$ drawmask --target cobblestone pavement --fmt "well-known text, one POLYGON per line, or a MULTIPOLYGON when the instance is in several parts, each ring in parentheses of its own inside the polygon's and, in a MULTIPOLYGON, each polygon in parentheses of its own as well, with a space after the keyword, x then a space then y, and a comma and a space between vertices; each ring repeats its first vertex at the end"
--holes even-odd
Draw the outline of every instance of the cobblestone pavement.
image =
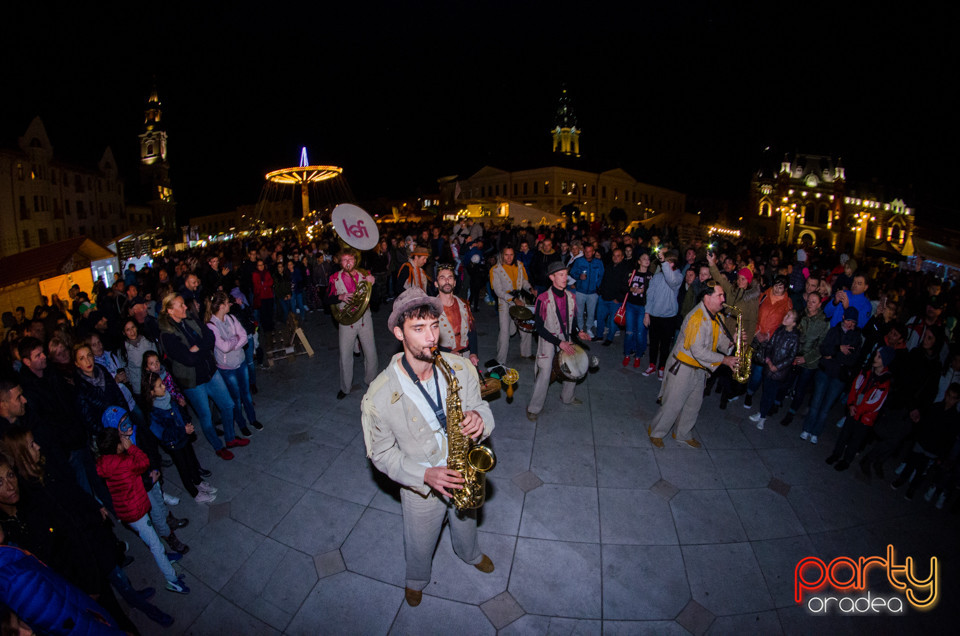
MULTIPOLYGON (((511 343, 511 363, 522 376, 511 404, 502 396, 491 403, 497 425, 491 444, 499 458, 480 517, 481 546, 497 566, 494 574, 483 575, 455 558, 445 530, 436 552, 433 577, 418 608, 405 605, 401 518, 397 489, 367 461, 358 420, 362 386, 338 402, 336 336, 326 317, 311 314, 304 326, 317 355, 286 360, 258 374, 257 413, 265 427, 229 463, 216 458, 202 437, 195 447, 220 494, 212 506, 197 505, 187 496, 173 511, 191 523, 177 535, 192 548, 179 564, 193 593, 185 597, 159 590, 154 602, 177 619, 173 627, 164 631, 134 610, 130 614, 144 633, 239 634, 493 634, 873 633, 943 631, 958 621, 957 516, 932 508, 919 493, 913 502, 875 478, 870 484, 855 467, 839 474, 824 463, 837 431, 833 428, 816 447, 799 439, 799 423, 784 428, 770 418, 765 431, 756 430, 740 400, 721 412, 716 395, 706 398, 695 432, 705 447, 696 451, 671 442, 662 451, 651 446, 644 431, 654 411, 659 382, 621 364, 622 337, 609 347, 590 345, 602 366, 575 389, 583 405, 562 405, 555 384, 537 424, 523 415, 533 385, 533 362, 520 359, 518 338, 511 343), (914 556, 918 575, 926 576, 931 555, 940 558, 943 603, 927 614, 908 609, 904 616, 820 616, 793 601, 794 571, 800 559, 884 555, 888 544, 896 546, 898 559, 914 556)), ((121 530, 137 559, 128 570, 136 585, 163 586, 143 544, 121 530)), ((478 315, 481 361, 493 357, 496 335, 495 308, 484 305, 478 315)), ((374 315, 381 369, 398 346, 385 327, 386 309, 374 315)), ((871 595, 888 597, 894 593, 878 569, 869 576, 871 595)), ((182 495, 176 471, 166 470, 166 491, 182 495)), ((357 359, 355 381, 362 379, 362 363, 357 359)))

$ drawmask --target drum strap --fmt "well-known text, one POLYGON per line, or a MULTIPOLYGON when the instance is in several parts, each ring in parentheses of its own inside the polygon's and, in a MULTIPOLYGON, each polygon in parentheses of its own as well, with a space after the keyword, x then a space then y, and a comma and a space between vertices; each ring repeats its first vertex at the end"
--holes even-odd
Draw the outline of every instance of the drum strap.
MULTIPOLYGON (((569 333, 569 329, 566 318, 561 311, 559 301, 558 303, 555 294, 554 302, 554 306, 563 335, 565 340, 570 341, 569 333)), ((565 290, 563 293, 565 302, 568 300, 565 295, 565 290)), ((553 289, 551 286, 550 292, 553 293, 553 289)))

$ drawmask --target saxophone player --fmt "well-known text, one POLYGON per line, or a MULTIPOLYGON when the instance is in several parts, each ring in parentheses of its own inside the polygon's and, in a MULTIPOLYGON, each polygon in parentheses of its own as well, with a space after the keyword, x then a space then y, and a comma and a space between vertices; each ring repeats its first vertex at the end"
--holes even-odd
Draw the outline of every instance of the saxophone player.
MULTIPOLYGON (((447 383, 434 364, 432 350, 439 343, 439 319, 443 309, 439 299, 429 296, 416 286, 405 291, 395 301, 387 325, 403 348, 372 383, 362 401, 362 425, 367 455, 377 469, 401 486, 401 497, 406 568, 405 600, 413 608, 421 603, 423 589, 431 579, 432 557, 445 517, 448 521, 454 552, 465 562, 485 573, 493 572, 494 566, 490 558, 481 552, 477 538, 476 510, 457 511, 449 499, 451 489, 461 489, 464 481, 459 472, 446 467, 448 452, 446 432, 447 406, 447 383)), ((495 427, 491 409, 481 398, 477 371, 466 359, 450 354, 442 354, 461 386, 459 394, 462 412, 461 433, 478 442, 488 436, 495 427)))
MULTIPOLYGON (((340 363, 340 387, 337 397, 338 401, 351 392, 354 366, 353 353, 355 344, 358 339, 364 358, 364 381, 369 385, 377 375, 378 361, 373 331, 373 324, 370 310, 368 306, 359 320, 350 324, 338 324, 340 363)), ((340 259, 341 270, 330 276, 328 288, 331 300, 337 303, 342 310, 346 303, 356 291, 359 283, 363 280, 372 285, 375 280, 372 275, 356 270, 357 254, 351 247, 341 252, 340 259)))
POLYGON ((727 333, 719 313, 725 301, 724 289, 713 279, 704 282, 702 301, 684 318, 668 363, 668 370, 660 391, 661 405, 647 430, 651 443, 658 448, 664 448, 663 438, 676 425, 674 436, 678 443, 694 448, 701 448, 700 442, 691 436, 703 399, 703 391, 707 377, 723 364, 734 370, 738 365, 737 357, 719 352, 729 352, 733 344, 727 333))

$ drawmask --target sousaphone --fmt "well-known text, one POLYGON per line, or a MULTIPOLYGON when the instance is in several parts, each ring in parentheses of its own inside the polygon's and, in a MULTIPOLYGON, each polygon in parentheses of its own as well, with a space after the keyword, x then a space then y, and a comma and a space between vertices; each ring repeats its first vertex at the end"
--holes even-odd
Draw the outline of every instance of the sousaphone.
MULTIPOLYGON (((347 246, 361 252, 371 250, 379 243, 379 232, 375 222, 369 214, 356 205, 344 203, 336 206, 332 211, 331 218, 334 230, 342 242, 347 246)), ((368 309, 374 287, 364 279, 369 273, 364 270, 357 269, 361 278, 354 293, 341 306, 333 305, 332 310, 333 317, 342 325, 350 325, 358 321, 368 309)))

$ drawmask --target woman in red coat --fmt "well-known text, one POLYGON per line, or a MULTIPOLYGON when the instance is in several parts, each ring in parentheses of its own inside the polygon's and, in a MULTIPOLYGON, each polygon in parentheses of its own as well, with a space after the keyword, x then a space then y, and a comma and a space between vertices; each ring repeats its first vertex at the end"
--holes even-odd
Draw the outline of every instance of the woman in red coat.
POLYGON ((252 274, 253 294, 253 309, 259 313, 258 319, 265 332, 272 332, 274 328, 274 294, 273 290, 274 280, 271 274, 265 266, 263 261, 258 259, 255 270, 252 274))

